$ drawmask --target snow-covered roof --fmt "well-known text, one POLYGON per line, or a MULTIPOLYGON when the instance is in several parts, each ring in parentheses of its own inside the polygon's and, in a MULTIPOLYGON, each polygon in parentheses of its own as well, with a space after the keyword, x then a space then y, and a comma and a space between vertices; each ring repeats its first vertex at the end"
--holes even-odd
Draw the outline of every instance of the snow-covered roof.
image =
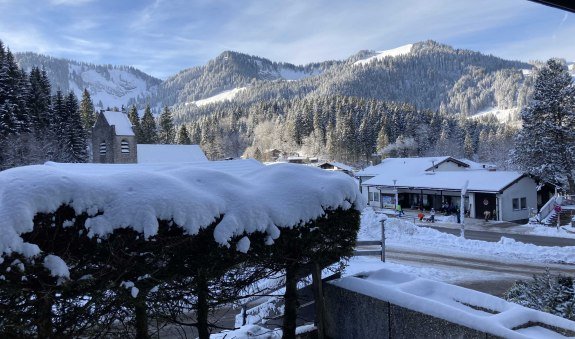
POLYGON ((320 166, 321 166, 325 164, 329 164, 330 165, 346 171, 352 172, 354 170, 351 166, 338 162, 330 161, 332 162, 323 162, 317 165, 320 166))
POLYGON ((127 115, 121 112, 109 111, 104 111, 103 114, 109 125, 115 126, 116 135, 121 136, 135 136, 134 132, 132 128, 132 125, 127 115))
POLYGON ((436 281, 421 278, 387 269, 373 271, 356 276, 346 277, 329 283, 337 286, 409 309, 426 314, 500 337, 507 338, 557 338, 564 337, 550 328, 556 328, 575 332, 575 322, 547 313, 523 307, 494 296, 465 288, 436 281))
POLYGON ((523 177, 525 173, 513 171, 485 171, 467 170, 463 171, 447 171, 425 172, 417 172, 410 176, 396 176, 387 174, 381 174, 362 183, 368 186, 383 186, 394 187, 393 179, 396 179, 395 186, 405 188, 428 189, 461 190, 467 180, 469 180, 468 191, 493 192, 499 192, 515 181, 523 177))
POLYGON ((493 164, 476 162, 465 158, 458 159, 458 160, 469 165, 469 169, 474 170, 493 169, 495 169, 497 166, 493 164))
MULTIPOLYGON (((326 209, 345 208, 363 209, 365 203, 353 179, 342 173, 325 171, 314 167, 289 164, 270 166, 261 166, 257 169, 240 175, 231 175, 219 170, 196 167, 192 164, 166 165, 101 165, 91 164, 59 165, 51 163, 45 165, 24 166, 0 172, 0 254, 11 250, 27 256, 38 254, 40 250, 36 245, 24 242, 20 235, 34 229, 34 215, 41 212, 46 213, 54 212, 63 204, 69 204, 77 214, 87 213, 88 217, 85 224, 88 234, 105 236, 117 228, 129 227, 149 237, 158 231, 158 220, 172 220, 190 234, 194 234, 221 218, 214 231, 214 238, 218 243, 227 244, 231 237, 256 232, 267 232, 269 241, 278 237, 283 227, 293 227, 322 216, 326 209)), ((248 238, 242 244, 250 243, 248 238)), ((247 250, 247 246, 242 246, 242 250, 247 250)))
POLYGON ((454 159, 448 156, 443 156, 439 157, 425 157, 403 158, 385 158, 380 164, 368 167, 356 173, 357 176, 376 176, 384 173, 397 179, 402 177, 409 176, 421 173, 433 167, 433 164, 437 165, 449 159, 454 159))
POLYGON ((208 161, 208 160, 203 151, 199 145, 176 145, 154 144, 137 144, 137 163, 174 163, 191 162, 208 161))

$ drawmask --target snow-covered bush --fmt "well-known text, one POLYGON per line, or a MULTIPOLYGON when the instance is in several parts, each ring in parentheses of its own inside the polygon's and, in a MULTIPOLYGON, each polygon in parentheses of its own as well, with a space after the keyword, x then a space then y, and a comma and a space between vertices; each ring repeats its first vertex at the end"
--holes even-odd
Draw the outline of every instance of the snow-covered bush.
POLYGON ((506 292, 505 297, 508 300, 523 306, 557 315, 571 320, 575 320, 575 289, 573 277, 561 275, 552 275, 548 270, 544 274, 534 275, 533 280, 529 281, 518 281, 506 292))
MULTIPOLYGON (((208 313, 220 305, 234 302, 245 288, 266 274, 283 270, 297 281, 315 262, 322 267, 350 254, 356 237, 363 200, 354 181, 346 175, 298 165, 269 166, 241 176, 217 171, 180 166, 164 167, 131 165, 109 166, 49 164, 8 170, 0 173, 0 302, 0 308, 0 335, 22 337, 68 337, 107 334, 148 337, 148 318, 153 317, 164 324, 172 322, 197 327, 201 338, 209 337, 208 313), (196 314, 194 321, 182 318, 183 314, 196 314)), ((294 327, 283 332, 285 336, 295 331, 294 327)))

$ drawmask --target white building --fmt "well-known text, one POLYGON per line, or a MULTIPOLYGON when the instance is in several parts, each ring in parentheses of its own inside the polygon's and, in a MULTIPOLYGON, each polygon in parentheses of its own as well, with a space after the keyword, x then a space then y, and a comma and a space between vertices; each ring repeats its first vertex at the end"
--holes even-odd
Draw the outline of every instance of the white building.
POLYGON ((175 163, 196 162, 209 161, 199 145, 149 144, 137 144, 137 163, 175 163))
POLYGON ((392 208, 396 205, 395 197, 397 192, 397 203, 406 208, 440 209, 446 204, 455 208, 460 206, 461 192, 467 182, 467 189, 464 205, 471 218, 483 218, 485 210, 491 212, 497 220, 510 221, 524 220, 529 218, 531 209, 537 209, 538 201, 537 183, 533 178, 521 172, 509 171, 499 171, 492 165, 476 163, 465 159, 461 160, 447 157, 400 158, 388 158, 378 165, 369 167, 355 174, 360 178, 360 190, 371 207, 392 208))

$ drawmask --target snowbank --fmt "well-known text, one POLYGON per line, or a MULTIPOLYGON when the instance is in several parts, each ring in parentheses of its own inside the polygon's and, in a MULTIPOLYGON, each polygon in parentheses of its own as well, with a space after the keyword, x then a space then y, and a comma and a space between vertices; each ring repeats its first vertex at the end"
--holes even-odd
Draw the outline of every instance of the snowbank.
MULTIPOLYGON (((466 255, 476 257, 491 258, 501 261, 509 262, 524 261, 543 263, 575 264, 575 246, 561 247, 539 246, 523 243, 507 238, 502 238, 498 243, 466 239, 453 235, 444 233, 428 227, 420 227, 408 221, 396 218, 389 218, 386 222, 386 245, 391 248, 408 249, 433 253, 466 255)), ((365 209, 362 214, 361 223, 358 239, 363 240, 381 240, 381 232, 380 217, 370 209, 365 209)))
POLYGON ((552 327, 575 331, 575 322, 546 313, 526 308, 487 294, 440 282, 418 278, 408 274, 396 272, 388 269, 382 269, 377 271, 366 273, 358 276, 346 277, 329 283, 340 287, 382 300, 388 301, 396 305, 443 319, 451 322, 506 338, 523 338, 532 337, 547 338, 551 335, 560 336, 555 332, 537 325, 541 324, 552 327), (522 329, 512 330, 519 327, 527 327, 522 329), (524 326, 530 322, 533 326, 524 326))
MULTIPOLYGON (((362 209, 365 204, 353 179, 344 174, 326 171, 308 166, 285 164, 265 167, 240 175, 233 175, 204 167, 199 168, 192 165, 164 166, 101 166, 97 172, 92 164, 69 166, 38 165, 15 168, 0 173, 0 253, 13 251, 32 256, 39 253, 38 247, 24 242, 20 235, 33 230, 33 219, 36 214, 54 212, 63 204, 69 204, 77 214, 85 213, 89 216, 85 224, 90 236, 104 237, 116 229, 129 227, 149 237, 155 235, 158 229, 158 220, 172 220, 189 234, 194 234, 213 223, 217 218, 222 218, 214 231, 214 239, 225 246, 233 236, 257 232, 266 232, 271 240, 278 237, 281 228, 296 226, 322 216, 326 209, 349 208, 362 209)), ((249 243, 244 239, 239 249, 247 250, 249 243)))
MULTIPOLYGON (((257 325, 246 325, 232 331, 224 331, 220 333, 210 335, 210 339, 246 339, 250 338, 267 339, 278 339, 282 338, 283 332, 281 329, 275 329, 271 330, 257 325)), ((300 335, 306 333, 316 330, 316 327, 313 325, 303 325, 296 328, 296 335, 300 335)))

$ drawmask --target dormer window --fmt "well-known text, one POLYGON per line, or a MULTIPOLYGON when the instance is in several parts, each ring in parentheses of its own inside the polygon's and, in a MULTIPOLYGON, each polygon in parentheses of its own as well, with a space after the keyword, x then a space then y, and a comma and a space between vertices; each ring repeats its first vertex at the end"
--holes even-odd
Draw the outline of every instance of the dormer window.
POLYGON ((123 139, 121 142, 121 153, 127 154, 125 153, 130 153, 130 149, 129 142, 127 140, 123 139))
POLYGON ((107 151, 107 149, 106 142, 101 142, 99 148, 100 155, 105 155, 107 151))

